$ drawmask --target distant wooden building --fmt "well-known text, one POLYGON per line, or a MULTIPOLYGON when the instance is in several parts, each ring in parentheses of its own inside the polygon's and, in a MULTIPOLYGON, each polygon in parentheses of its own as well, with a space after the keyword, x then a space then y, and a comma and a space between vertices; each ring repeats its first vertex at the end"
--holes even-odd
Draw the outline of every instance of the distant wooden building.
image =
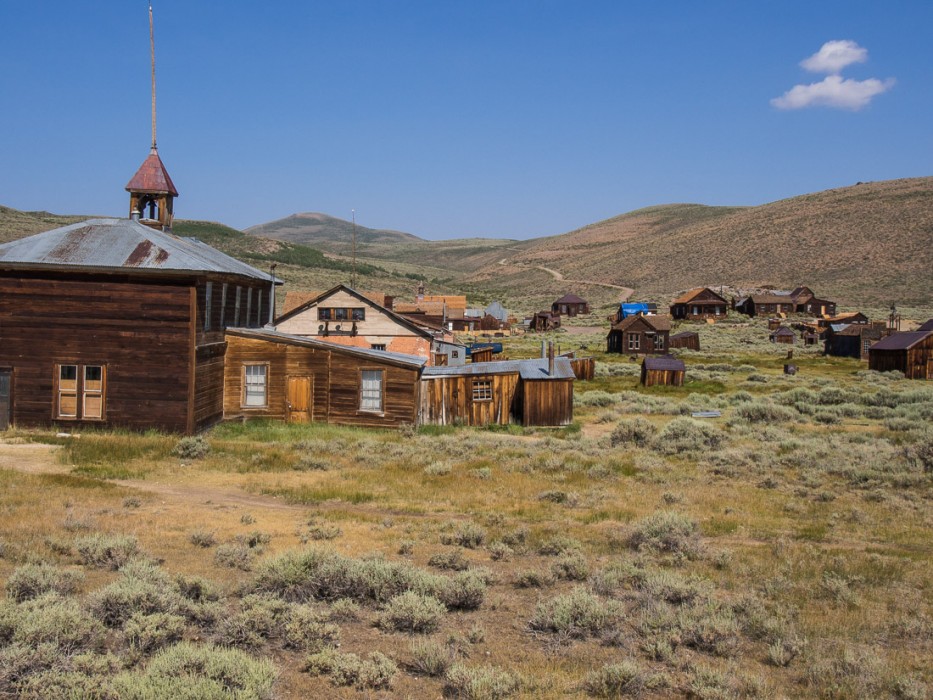
POLYGON ((790 296, 793 300, 796 312, 807 314, 816 317, 831 316, 835 315, 837 306, 835 302, 817 297, 815 293, 808 287, 804 286, 799 286, 790 292, 790 296))
POLYGON ((10 389, 1 409, 16 426, 56 425, 62 428, 119 427, 193 433, 219 421, 223 415, 225 329, 229 326, 258 327, 270 321, 273 290, 272 277, 193 238, 178 237, 171 233, 175 189, 154 147, 127 187, 130 194, 130 219, 92 219, 0 245, 0 385, 10 389))
POLYGON ((529 330, 537 332, 544 332, 556 330, 561 327, 561 318, 560 314, 547 311, 539 311, 531 319, 529 323, 529 330))
POLYGON ((422 374, 419 422, 423 424, 503 425, 513 423, 524 425, 557 426, 570 424, 573 418, 573 384, 575 376, 570 361, 563 357, 532 360, 487 362, 458 367, 426 367, 422 374))
POLYGON ((933 331, 933 319, 930 319, 919 326, 916 330, 919 331, 933 331))
POLYGON ((359 348, 385 351, 418 356, 433 362, 433 356, 437 351, 437 341, 445 339, 438 330, 433 332, 413 321, 382 306, 363 294, 343 285, 337 286, 293 308, 275 321, 275 329, 285 334, 322 339, 335 343, 359 348))
POLYGON ((699 320, 726 317, 729 305, 726 299, 708 288, 696 288, 685 293, 674 299, 670 307, 670 314, 673 319, 699 320))
POLYGON ((833 325, 825 331, 824 351, 826 355, 844 357, 850 357, 865 360, 869 359, 869 351, 872 346, 881 339, 884 334, 883 328, 872 325, 858 324, 851 324, 843 326, 833 325))
POLYGON ((226 336, 228 348, 224 360, 224 418, 229 419, 269 418, 302 423, 315 422, 374 427, 396 427, 417 422, 420 373, 426 361, 422 358, 343 345, 317 339, 290 335, 268 329, 228 329, 226 336))
POLYGON ((669 347, 669 337, 671 326, 670 319, 664 316, 647 316, 639 315, 629 317, 617 323, 612 325, 607 337, 607 352, 613 352, 633 354, 667 354, 669 347))
POLYGON ((683 361, 669 356, 662 356, 656 357, 646 356, 642 362, 641 371, 641 384, 645 386, 663 385, 682 386, 685 378, 685 365, 683 361))
POLYGON ((736 311, 753 317, 762 315, 785 314, 795 313, 796 308, 795 301, 787 294, 753 294, 736 303, 736 311))
POLYGON ((590 313, 588 302, 574 294, 566 294, 552 303, 551 312, 563 316, 574 317, 580 315, 584 315, 590 313))
POLYGON ((698 351, 700 350, 700 342, 699 333, 692 331, 684 331, 679 333, 669 336, 668 348, 683 348, 698 351))
POLYGON ((847 312, 849 313, 838 314, 834 316, 820 318, 816 321, 822 328, 827 328, 833 325, 844 325, 857 324, 866 325, 871 323, 870 319, 864 314, 860 312, 847 312))
POLYGON ((797 336, 793 330, 785 326, 781 326, 769 334, 769 339, 771 343, 794 344, 797 336))
POLYGON ((894 333, 874 344, 869 350, 869 368, 878 371, 888 371, 897 370, 903 372, 907 379, 933 379, 933 331, 910 331, 894 333))

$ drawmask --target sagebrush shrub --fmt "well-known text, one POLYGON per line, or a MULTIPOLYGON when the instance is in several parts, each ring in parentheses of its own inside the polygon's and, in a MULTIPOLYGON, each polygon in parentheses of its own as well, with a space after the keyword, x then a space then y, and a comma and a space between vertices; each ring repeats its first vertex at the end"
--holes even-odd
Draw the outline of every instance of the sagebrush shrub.
POLYGON ((328 614, 315 609, 308 605, 295 605, 288 611, 284 627, 284 640, 287 646, 306 652, 317 652, 327 647, 334 647, 339 644, 340 636, 340 630, 338 626, 330 622, 328 614))
POLYGON ((664 678, 649 672, 636 662, 631 660, 624 660, 618 663, 607 664, 587 675, 584 684, 584 688, 591 697, 611 699, 626 697, 639 698, 645 691, 663 687, 664 683, 664 678))
POLYGON ((208 455, 211 449, 210 445, 203 436, 194 436, 192 437, 184 437, 176 444, 172 451, 172 454, 183 459, 200 459, 208 455))
POLYGON ((605 601, 580 586, 565 594, 559 595, 552 599, 538 604, 529 625, 532 630, 553 633, 578 638, 597 635, 619 619, 622 613, 620 606, 613 601, 605 601))
POLYGON ((176 642, 181 639, 186 627, 185 617, 168 613, 153 613, 149 614, 135 613, 126 622, 124 629, 127 641, 131 647, 145 654, 149 654, 155 650, 176 642))
POLYGON ((446 532, 441 535, 441 540, 442 544, 451 545, 458 545, 465 548, 474 549, 482 545, 486 539, 486 532, 482 527, 470 522, 459 524, 452 532, 446 532))
POLYGON ((343 654, 330 650, 324 650, 308 657, 305 664, 305 671, 312 675, 328 675, 333 684, 339 686, 353 686, 360 690, 389 688, 398 670, 396 665, 390 658, 379 652, 373 652, 365 662, 355 654, 343 654))
POLYGON ((445 676, 444 690, 447 697, 463 700, 502 700, 511 696, 518 692, 521 687, 521 681, 517 676, 507 671, 492 666, 467 666, 461 663, 456 663, 450 667, 445 676))
POLYGON ((217 547, 214 558, 218 565, 239 569, 243 571, 250 571, 252 567, 255 551, 246 544, 237 542, 223 544, 217 547))
POLYGON ((658 431, 657 427, 645 418, 637 417, 620 421, 613 430, 610 436, 610 444, 615 447, 632 445, 638 447, 644 447, 651 443, 658 431))
POLYGON ((411 659, 407 665, 413 672, 430 677, 442 677, 456 658, 451 646, 443 645, 431 639, 424 639, 413 642, 410 646, 411 659))
POLYGON ((83 564, 96 568, 118 570, 139 553, 136 537, 124 535, 93 534, 79 538, 75 542, 75 547, 83 564))
POLYGON ((27 564, 19 567, 13 571, 6 584, 6 592, 9 598, 17 602, 21 602, 32 599, 49 592, 55 592, 65 596, 74 592, 84 575, 80 572, 63 569, 44 563, 40 564, 27 564))
POLYGON ((440 586, 436 592, 439 599, 449 610, 474 610, 480 607, 485 599, 487 584, 484 574, 481 570, 475 569, 462 572, 450 579, 440 586))
POLYGON ((715 449, 723 443, 723 433, 717 428, 711 425, 692 418, 680 417, 672 420, 660 431, 652 444, 653 448, 665 454, 675 454, 715 449))
POLYGON ((432 556, 428 562, 429 565, 440 569, 460 571, 466 570, 469 566, 469 561, 465 558, 461 549, 457 549, 447 552, 441 552, 432 556))
POLYGON ((694 520, 679 513, 668 511, 661 511, 646 517, 636 523, 629 539, 630 544, 634 549, 664 552, 689 556, 696 556, 700 549, 698 526, 694 520))
POLYGON ((436 598, 411 591, 407 591, 389 600, 377 618, 377 623, 380 628, 389 631, 398 631, 412 633, 429 633, 435 631, 440 625, 446 610, 445 606, 436 598))

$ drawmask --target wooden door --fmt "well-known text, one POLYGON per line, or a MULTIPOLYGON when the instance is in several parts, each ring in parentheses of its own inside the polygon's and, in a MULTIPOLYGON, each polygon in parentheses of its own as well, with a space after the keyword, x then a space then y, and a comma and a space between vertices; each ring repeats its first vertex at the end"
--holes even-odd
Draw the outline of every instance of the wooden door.
POLYGON ((311 404, 312 380, 310 376, 287 377, 287 421, 297 423, 309 423, 313 419, 311 404))
POLYGON ((9 426, 12 406, 11 395, 11 370, 7 369, 0 369, 0 430, 6 430, 9 426))

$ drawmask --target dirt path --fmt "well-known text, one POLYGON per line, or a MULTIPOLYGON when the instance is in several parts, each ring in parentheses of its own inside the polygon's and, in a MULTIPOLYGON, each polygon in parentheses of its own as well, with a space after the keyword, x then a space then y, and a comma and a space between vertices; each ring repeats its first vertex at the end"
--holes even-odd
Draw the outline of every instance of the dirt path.
MULTIPOLYGON (((143 480, 107 479, 108 483, 149 493, 163 500, 175 503, 196 504, 200 505, 208 503, 222 507, 241 507, 301 511, 305 507, 286 503, 276 497, 250 494, 235 486, 212 486, 181 484, 169 484, 143 480)), ((7 469, 34 474, 71 474, 71 468, 58 462, 57 453, 60 448, 52 445, 29 443, 23 444, 0 442, 0 469, 7 469)))
MULTIPOLYGON (((568 279, 559 271, 540 265, 533 267, 549 274, 557 281, 567 282, 573 284, 579 284, 604 287, 622 292, 620 301, 625 301, 634 293, 634 289, 619 285, 591 280, 584 280, 568 279)), ((503 266, 510 264, 507 258, 503 258, 496 264, 503 266)), ((517 267, 527 267, 513 262, 511 264, 517 267)))

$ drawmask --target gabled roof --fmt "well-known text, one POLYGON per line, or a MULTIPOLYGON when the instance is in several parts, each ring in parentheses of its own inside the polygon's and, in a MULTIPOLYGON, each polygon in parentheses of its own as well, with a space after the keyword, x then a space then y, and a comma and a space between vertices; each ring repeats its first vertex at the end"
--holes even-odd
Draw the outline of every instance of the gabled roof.
POLYGON ((699 333, 695 331, 683 331, 676 334, 670 336, 670 340, 690 338, 695 337, 699 337, 699 333))
POLYGON ((872 346, 870 350, 905 350, 910 348, 928 338, 933 337, 933 331, 908 331, 904 332, 897 332, 881 340, 872 346))
POLYGON ((570 293, 565 295, 553 302, 553 304, 588 304, 585 300, 574 294, 570 293))
POLYGON ((708 292, 714 295, 724 303, 726 303, 726 301, 723 297, 707 287, 700 288, 695 288, 679 296, 672 301, 672 304, 686 304, 693 300, 695 297, 704 292, 708 292))
POLYGON ((283 333, 273 329, 265 328, 261 329, 245 328, 228 328, 224 331, 230 335, 317 349, 326 350, 357 357, 367 360, 372 360, 412 368, 419 368, 425 365, 427 359, 417 356, 362 348, 334 343, 320 339, 283 333))
POLYGON ((788 336, 786 335, 794 336, 796 335, 793 330, 785 326, 780 326, 769 335, 774 336, 788 336))
POLYGON ((237 260, 194 238, 186 238, 151 228, 131 219, 109 219, 101 218, 80 222, 0 245, 0 267, 19 269, 51 268, 102 271, 186 272, 231 274, 269 281, 273 280, 269 274, 237 260))
MULTIPOLYGON (((325 293, 320 290, 313 291, 286 291, 283 307, 283 315, 287 314, 298 307, 320 296, 325 293)), ((359 291, 360 294, 380 306, 385 307, 386 294, 381 292, 359 291)))
POLYGON ((920 325, 916 330, 921 331, 933 331, 933 318, 920 325))
POLYGON ((844 322, 853 318, 860 316, 864 318, 868 318, 860 312, 846 312, 848 313, 838 314, 827 319, 831 323, 835 323, 844 322))
POLYGON ((310 308, 315 307, 332 295, 340 291, 344 292, 354 297, 364 304, 384 314, 400 325, 425 338, 433 340, 433 334, 420 325, 415 323, 401 315, 380 305, 358 292, 340 283, 331 289, 318 295, 279 317, 275 320, 276 324, 300 314, 310 308))
POLYGON ((623 331, 640 324, 644 323, 657 332, 668 331, 671 329, 671 321, 667 316, 651 315, 633 315, 626 318, 611 326, 611 331, 623 331))
POLYGON ((441 376, 471 376, 497 374, 511 374, 518 373, 521 378, 527 380, 545 380, 574 379, 575 375, 570 360, 565 357, 554 357, 554 374, 548 374, 549 360, 544 358, 473 363, 460 366, 433 366, 424 368, 422 376, 426 378, 441 376))
POLYGON ((847 324, 836 330, 839 326, 835 325, 831 326, 836 336, 855 336, 881 337, 881 329, 865 324, 847 324))
POLYGON ((685 371, 685 362, 668 355, 662 355, 660 356, 646 356, 642 364, 645 369, 655 371, 685 371))
POLYGON ((169 194, 177 197, 178 193, 167 171, 158 154, 157 150, 154 146, 149 154, 133 177, 125 187, 126 191, 154 194, 169 194))

